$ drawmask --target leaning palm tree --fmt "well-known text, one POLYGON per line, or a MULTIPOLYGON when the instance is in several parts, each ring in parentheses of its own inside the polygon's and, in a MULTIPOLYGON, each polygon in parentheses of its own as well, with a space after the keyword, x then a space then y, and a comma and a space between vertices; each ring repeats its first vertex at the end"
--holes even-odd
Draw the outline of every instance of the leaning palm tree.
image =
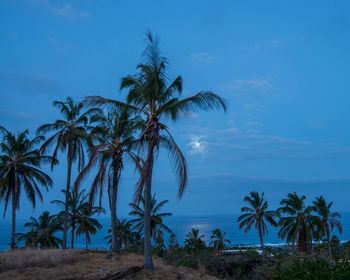
MULTIPOLYGON (((73 250, 74 245, 76 229, 76 225, 83 221, 80 219, 88 218, 85 216, 94 214, 98 212, 104 212, 104 209, 100 207, 89 207, 87 200, 87 194, 85 194, 85 190, 83 190, 78 193, 71 191, 68 196, 68 223, 71 230, 71 247, 73 250)), ((65 209, 65 205, 65 201, 58 200, 54 200, 50 203, 61 206, 65 209)), ((62 223, 64 223, 65 211, 64 209, 57 215, 58 219, 62 223)), ((65 197, 66 195, 66 190, 61 190, 65 197)), ((91 221, 92 225, 94 224, 94 221, 91 221)), ((78 233, 81 234, 81 228, 78 233)))
POLYGON ((22 187, 34 208, 36 204, 36 194, 42 202, 42 195, 38 185, 41 185, 47 189, 53 185, 51 178, 47 174, 40 170, 41 164, 51 161, 54 165, 58 162, 50 156, 40 155, 36 147, 44 139, 42 136, 38 136, 32 139, 29 139, 27 130, 21 133, 18 133, 17 136, 9 132, 4 128, 0 126, 0 131, 5 135, 1 144, 0 167, 0 196, 4 201, 5 205, 4 212, 5 216, 9 201, 12 200, 12 218, 11 239, 10 248, 15 249, 15 233, 16 211, 19 207, 20 196, 22 187))
MULTIPOLYGON (((160 211, 163 206, 168 202, 168 200, 164 200, 158 203, 156 199, 156 194, 154 194, 151 201, 151 208, 150 206, 151 213, 150 222, 151 234, 153 241, 156 241, 157 236, 162 233, 159 232, 164 231, 170 234, 172 233, 171 229, 166 226, 163 221, 163 218, 172 216, 172 213, 161 213, 160 211)), ((129 203, 133 210, 128 214, 131 216, 136 217, 129 222, 132 224, 134 224, 133 229, 136 229, 140 234, 144 229, 145 204, 144 196, 141 199, 141 207, 136 203, 129 203)))
POLYGON ((289 193, 287 199, 284 199, 279 203, 283 206, 276 210, 280 213, 289 215, 280 218, 279 225, 281 228, 278 233, 278 236, 283 239, 286 238, 287 243, 292 243, 293 247, 296 242, 300 252, 306 252, 310 243, 312 242, 312 236, 316 229, 322 229, 322 223, 320 219, 316 216, 312 214, 314 208, 310 206, 305 207, 305 201, 306 197, 304 195, 300 197, 295 193, 289 193))
POLYGON ((29 232, 24 234, 20 233, 16 234, 17 240, 20 241, 25 241, 25 246, 30 246, 35 248, 38 247, 42 249, 45 248, 59 248, 60 244, 61 244, 62 240, 55 236, 57 233, 62 230, 62 226, 57 220, 56 215, 50 215, 48 211, 44 211, 41 216, 37 219, 33 217, 30 218, 31 221, 26 223, 24 226, 31 229, 29 232))
POLYGON ((260 196, 258 192, 252 191, 250 194, 250 196, 245 196, 244 201, 247 202, 251 207, 242 207, 240 212, 245 213, 238 218, 238 222, 240 222, 239 227, 241 230, 245 226, 245 233, 248 233, 254 223, 257 232, 258 231, 261 247, 263 249, 263 236, 268 233, 266 222, 275 227, 277 227, 277 223, 274 219, 279 216, 278 211, 267 210, 268 206, 268 202, 264 198, 264 193, 260 196))
MULTIPOLYGON (((78 161, 78 172, 84 165, 84 144, 88 143, 89 145, 90 141, 87 133, 88 116, 97 112, 97 109, 92 109, 82 112, 83 108, 83 104, 74 102, 74 100, 68 96, 65 102, 58 101, 54 101, 53 105, 58 108, 63 116, 63 119, 57 120, 53 123, 45 124, 41 126, 37 129, 37 134, 46 133, 53 131, 55 133, 45 141, 40 150, 43 154, 49 146, 53 145, 55 146, 53 154, 53 158, 57 157, 58 150, 67 151, 67 177, 64 221, 62 246, 64 250, 67 248, 67 235, 69 226, 68 207, 69 196, 71 185, 71 178, 72 166, 74 162, 78 161)), ((53 169, 53 163, 50 168, 53 169)))
POLYGON ((336 227, 341 235, 342 231, 342 225, 340 221, 336 218, 340 218, 342 216, 337 212, 332 212, 331 209, 333 202, 327 203, 324 197, 320 196, 321 197, 316 197, 315 201, 313 201, 313 209, 319 216, 322 222, 323 226, 325 230, 328 246, 329 259, 330 258, 332 258, 331 244, 330 239, 331 231, 336 227))
POLYGON ((167 71, 168 67, 168 59, 161 54, 158 43, 149 32, 147 35, 148 43, 144 53, 145 62, 137 66, 139 72, 134 75, 130 75, 122 79, 121 85, 121 89, 129 89, 127 100, 128 104, 115 100, 104 98, 100 96, 91 96, 86 98, 85 102, 92 106, 113 106, 118 108, 127 106, 131 110, 142 115, 145 119, 145 124, 142 130, 140 140, 146 149, 146 155, 145 166, 139 181, 137 191, 135 196, 138 203, 144 191, 145 203, 144 229, 144 268, 150 270, 154 270, 152 255, 151 244, 150 211, 152 195, 151 190, 154 159, 154 153, 158 151, 161 145, 168 149, 170 153, 170 158, 174 166, 179 182, 179 187, 178 196, 181 198, 187 185, 187 170, 185 158, 173 138, 167 126, 161 120, 167 117, 176 120, 183 116, 189 115, 190 113, 199 109, 205 110, 222 109, 226 110, 226 105, 223 99, 217 95, 209 91, 202 91, 189 98, 179 99, 182 89, 182 79, 179 75, 174 81, 170 82, 167 71))
POLYGON ((112 243, 111 249, 115 252, 121 252, 118 244, 117 217, 116 208, 118 188, 121 175, 124 165, 124 155, 134 163, 138 170, 142 169, 140 160, 136 154, 131 151, 135 142, 133 135, 138 129, 141 122, 139 118, 131 116, 130 110, 126 109, 119 112, 115 110, 110 111, 107 115, 101 113, 95 115, 91 118, 91 122, 95 123, 95 127, 91 130, 91 136, 99 142, 90 149, 90 158, 88 163, 76 179, 75 186, 78 187, 81 182, 91 170, 96 171, 94 168, 97 164, 97 172, 92 184, 89 199, 91 205, 94 201, 96 196, 99 195, 99 204, 101 207, 103 191, 106 184, 108 194, 111 217, 112 243))
POLYGON ((222 232, 220 229, 216 229, 212 231, 212 235, 210 238, 213 240, 208 244, 211 245, 212 245, 215 251, 220 252, 225 249, 227 248, 227 244, 231 244, 231 242, 229 240, 225 239, 226 232, 222 232))

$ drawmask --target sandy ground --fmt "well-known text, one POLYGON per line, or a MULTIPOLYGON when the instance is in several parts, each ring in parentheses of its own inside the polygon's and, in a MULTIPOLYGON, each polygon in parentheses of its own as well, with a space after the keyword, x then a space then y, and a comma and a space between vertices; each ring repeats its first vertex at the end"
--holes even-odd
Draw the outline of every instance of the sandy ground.
MULTIPOLYGON (((142 266, 143 262, 143 256, 138 254, 114 255, 109 258, 106 258, 107 253, 98 253, 75 250, 77 254, 81 255, 74 264, 60 264, 54 267, 31 267, 11 269, 0 273, 0 279, 36 279, 40 280, 47 279, 100 279, 115 273, 121 270, 134 266, 142 266)), ((164 261, 157 257, 154 257, 154 263, 156 268, 155 272, 142 271, 137 273, 136 275, 124 278, 125 279, 209 279, 217 279, 217 278, 201 274, 199 271, 183 267, 174 267, 165 263, 164 261)))

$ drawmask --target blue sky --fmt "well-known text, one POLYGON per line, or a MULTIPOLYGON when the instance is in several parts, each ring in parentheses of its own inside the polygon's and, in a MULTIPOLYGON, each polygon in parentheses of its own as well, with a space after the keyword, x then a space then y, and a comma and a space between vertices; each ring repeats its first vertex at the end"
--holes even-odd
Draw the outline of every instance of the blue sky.
MULTIPOLYGON (((78 99, 87 95, 99 95, 124 100, 126 92, 119 92, 120 78, 135 72, 145 46, 144 33, 149 29, 160 38, 163 52, 171 60, 170 77, 182 76, 184 83, 184 97, 202 90, 211 90, 229 101, 229 112, 195 113, 188 119, 168 124, 189 162, 189 186, 182 200, 176 200, 177 185, 167 160, 167 152, 161 152, 157 162, 153 189, 159 198, 171 200, 167 209, 178 215, 193 214, 197 215, 239 213, 244 196, 253 190, 264 191, 272 207, 277 207, 280 200, 291 190, 307 195, 308 201, 321 194, 334 201, 335 210, 350 211, 348 200, 350 195, 350 126, 348 110, 350 88, 348 65, 350 58, 349 1, 100 1, 2 0, 0 4, 0 124, 13 131, 28 129, 33 133, 38 126, 58 118, 59 114, 52 106, 52 100, 64 100, 68 95, 78 99)), ((44 192, 44 202, 33 211, 30 205, 24 200, 19 211, 19 217, 25 218, 31 215, 37 215, 45 208, 57 211, 48 202, 61 196, 59 190, 65 186, 65 158, 61 157, 61 164, 51 174, 56 186, 49 193, 44 192)), ((131 166, 126 165, 120 189, 118 213, 123 216, 129 212, 128 206, 137 178, 131 166)), ((85 188, 89 189, 89 181, 85 181, 85 188)))

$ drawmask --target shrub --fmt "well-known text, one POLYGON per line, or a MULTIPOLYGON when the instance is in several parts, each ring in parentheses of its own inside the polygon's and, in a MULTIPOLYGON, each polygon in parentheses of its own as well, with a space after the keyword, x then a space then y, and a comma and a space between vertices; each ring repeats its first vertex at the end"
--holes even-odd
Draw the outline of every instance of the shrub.
POLYGON ((280 262, 276 267, 274 279, 279 280, 326 280, 330 279, 335 280, 339 280, 350 279, 350 265, 348 261, 337 262, 335 263, 331 263, 327 260, 322 258, 306 258, 302 260, 296 260, 292 265, 283 268, 280 262))

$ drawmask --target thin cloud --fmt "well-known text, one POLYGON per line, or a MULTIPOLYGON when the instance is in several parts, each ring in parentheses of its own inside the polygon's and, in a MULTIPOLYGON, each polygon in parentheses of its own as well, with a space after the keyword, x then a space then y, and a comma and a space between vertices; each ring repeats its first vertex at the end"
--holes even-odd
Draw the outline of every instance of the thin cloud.
POLYGON ((308 119, 307 121, 306 119, 306 123, 310 126, 315 127, 321 127, 325 125, 326 123, 322 121, 317 121, 312 119, 308 119))
POLYGON ((0 82, 4 85, 7 90, 13 90, 17 92, 23 93, 54 94, 60 92, 62 86, 50 79, 46 77, 40 76, 33 74, 22 74, 4 73, 0 73, 0 82))
POLYGON ((190 156, 195 156, 199 155, 208 160, 208 159, 223 162, 227 162, 253 160, 321 160, 346 159, 350 159, 350 147, 331 143, 324 143, 312 142, 275 135, 266 135, 260 134, 260 130, 248 129, 245 133, 236 128, 221 129, 197 128, 192 127, 189 148, 188 152, 190 156))
POLYGON ((264 45, 266 47, 279 47, 283 45, 287 42, 296 39, 296 36, 294 35, 290 35, 286 36, 283 36, 277 37, 270 39, 264 40, 263 46, 264 45))
POLYGON ((59 5, 48 0, 30 0, 29 2, 38 6, 48 11, 55 16, 58 17, 66 19, 75 19, 86 20, 91 18, 91 14, 90 13, 86 11, 82 11, 78 9, 69 2, 65 2, 65 3, 59 5))
POLYGON ((215 60, 215 57, 207 53, 197 53, 199 54, 195 54, 191 55, 191 58, 196 61, 199 62, 203 63, 207 63, 211 62, 215 60))
POLYGON ((237 90, 238 91, 249 91, 252 89, 258 89, 263 91, 270 90, 274 89, 274 87, 269 80, 261 78, 252 78, 254 79, 242 80, 234 80, 232 83, 220 85, 219 88, 229 91, 237 90))

